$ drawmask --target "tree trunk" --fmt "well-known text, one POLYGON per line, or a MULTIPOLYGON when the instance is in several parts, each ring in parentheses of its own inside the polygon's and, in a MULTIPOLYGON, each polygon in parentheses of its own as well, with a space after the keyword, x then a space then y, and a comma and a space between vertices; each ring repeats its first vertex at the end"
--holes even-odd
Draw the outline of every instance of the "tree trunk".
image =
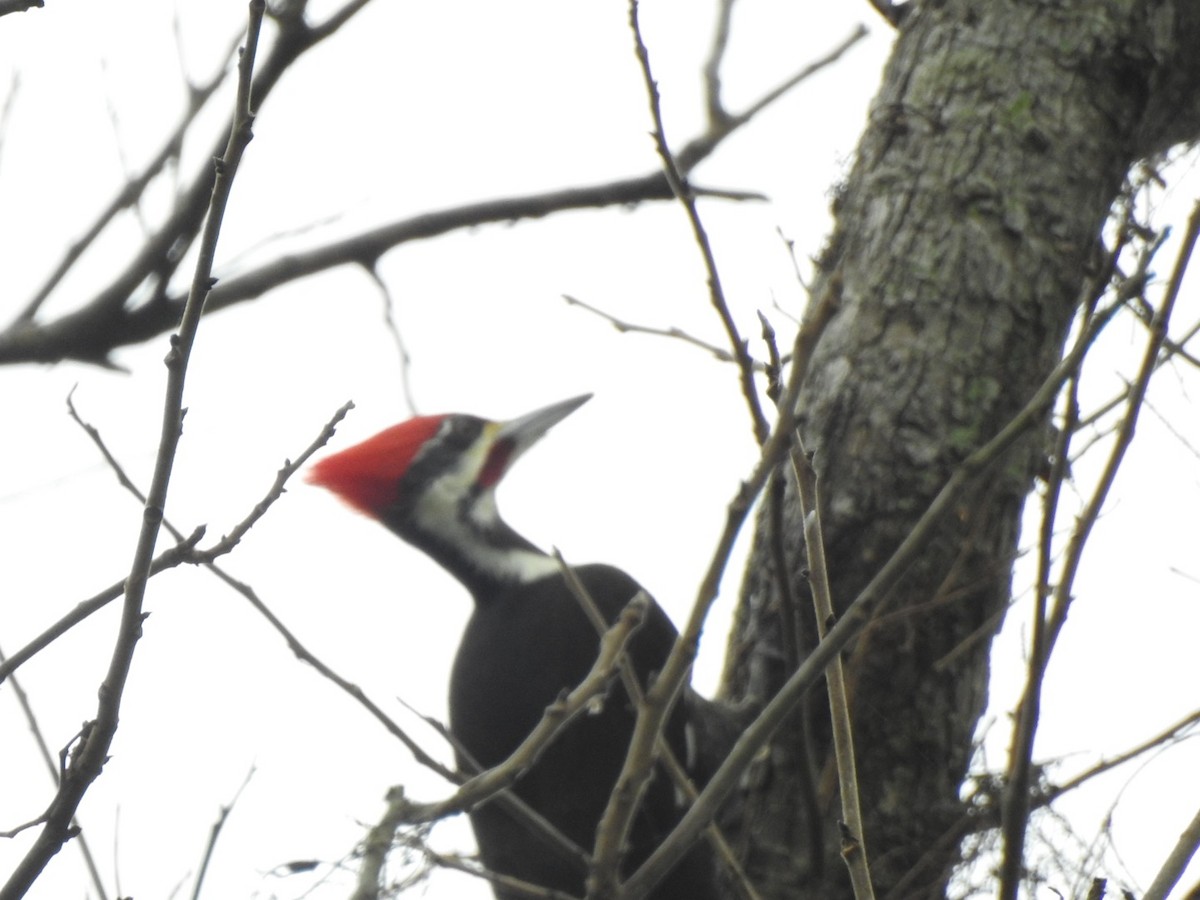
MULTIPOLYGON (((815 455, 835 603, 844 608, 880 567, 963 458, 995 434, 1026 401, 1058 362, 1074 312, 1098 267, 1100 231, 1132 162, 1200 133, 1200 13, 1195 4, 946 0, 910 5, 848 180, 835 203, 836 229, 820 259, 813 297, 835 290, 841 306, 819 342, 800 404, 803 438, 815 455)), ((1021 511, 1046 436, 1032 434, 964 501, 846 655, 868 847, 877 897, 942 897, 959 849, 964 804, 960 795, 987 689, 989 645, 1007 606, 1021 511)), ((835 822, 839 818, 824 694, 815 692, 755 771, 745 799, 743 840, 748 871, 765 898, 836 898, 850 896, 835 822)), ((800 654, 815 640, 796 498, 787 490, 779 510, 781 542, 772 542, 772 503, 763 504, 724 681, 730 698, 767 695, 779 686, 793 652, 781 633, 787 607, 772 559, 786 556, 786 580, 798 606, 800 654)))

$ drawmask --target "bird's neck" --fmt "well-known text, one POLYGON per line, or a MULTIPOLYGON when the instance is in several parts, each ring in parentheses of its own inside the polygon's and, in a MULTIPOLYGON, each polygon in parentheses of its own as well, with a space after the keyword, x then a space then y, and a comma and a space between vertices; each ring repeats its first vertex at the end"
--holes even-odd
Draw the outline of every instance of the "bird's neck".
POLYGON ((407 542, 424 552, 462 583, 481 607, 516 585, 538 580, 556 573, 560 567, 553 558, 517 532, 495 514, 493 509, 485 514, 435 518, 427 521, 411 518, 401 522, 388 522, 389 527, 407 542))

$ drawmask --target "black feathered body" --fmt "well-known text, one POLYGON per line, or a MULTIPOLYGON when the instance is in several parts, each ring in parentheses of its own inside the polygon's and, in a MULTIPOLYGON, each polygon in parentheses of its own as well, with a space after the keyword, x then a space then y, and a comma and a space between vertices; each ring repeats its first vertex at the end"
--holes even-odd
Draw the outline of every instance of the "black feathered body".
MULTIPOLYGON (((510 585, 476 598, 476 608, 468 624, 456 658, 451 681, 450 710, 452 732, 475 762, 487 768, 505 760, 541 719, 546 708, 564 691, 576 687, 588 673, 598 653, 599 636, 559 573, 535 581, 510 585)), ((619 677, 614 679, 600 713, 578 715, 562 732, 515 785, 514 792, 588 853, 594 845, 595 831, 622 766, 636 715, 619 677)), ((554 850, 492 802, 470 814, 484 864, 488 869, 581 896, 586 873, 575 861, 554 850)), ((634 823, 624 875, 643 862, 678 820, 681 811, 676 792, 664 771, 656 771, 634 823)), ((661 669, 677 633, 662 609, 652 602, 645 620, 626 647, 644 689, 651 674, 661 669)), ((628 574, 604 564, 576 568, 578 576, 610 624, 641 588, 628 574)), ((651 895, 656 900, 704 900, 715 895, 707 847, 697 847, 651 895)), ((667 738, 679 760, 686 759, 684 711, 677 709, 668 723, 667 738)))

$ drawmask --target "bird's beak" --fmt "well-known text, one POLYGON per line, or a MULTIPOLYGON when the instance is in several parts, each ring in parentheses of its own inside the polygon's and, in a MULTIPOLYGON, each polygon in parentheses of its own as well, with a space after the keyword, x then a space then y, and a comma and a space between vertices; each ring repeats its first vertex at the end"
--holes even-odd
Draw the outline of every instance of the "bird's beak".
POLYGON ((548 406, 503 423, 496 435, 497 442, 508 442, 512 448, 511 459, 515 459, 518 455, 531 446, 553 426, 591 399, 592 394, 586 394, 548 406))

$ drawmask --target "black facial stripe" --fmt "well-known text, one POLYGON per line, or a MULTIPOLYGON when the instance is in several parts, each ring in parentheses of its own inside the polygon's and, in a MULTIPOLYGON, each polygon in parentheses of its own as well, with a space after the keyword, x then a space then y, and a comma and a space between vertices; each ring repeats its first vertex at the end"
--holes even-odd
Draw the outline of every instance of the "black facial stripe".
POLYGON ((446 418, 435 435, 418 452, 398 485, 396 501, 391 509, 402 516, 407 514, 413 500, 420 496, 423 486, 431 483, 458 463, 462 453, 478 439, 486 422, 478 417, 463 415, 453 415, 446 418))

